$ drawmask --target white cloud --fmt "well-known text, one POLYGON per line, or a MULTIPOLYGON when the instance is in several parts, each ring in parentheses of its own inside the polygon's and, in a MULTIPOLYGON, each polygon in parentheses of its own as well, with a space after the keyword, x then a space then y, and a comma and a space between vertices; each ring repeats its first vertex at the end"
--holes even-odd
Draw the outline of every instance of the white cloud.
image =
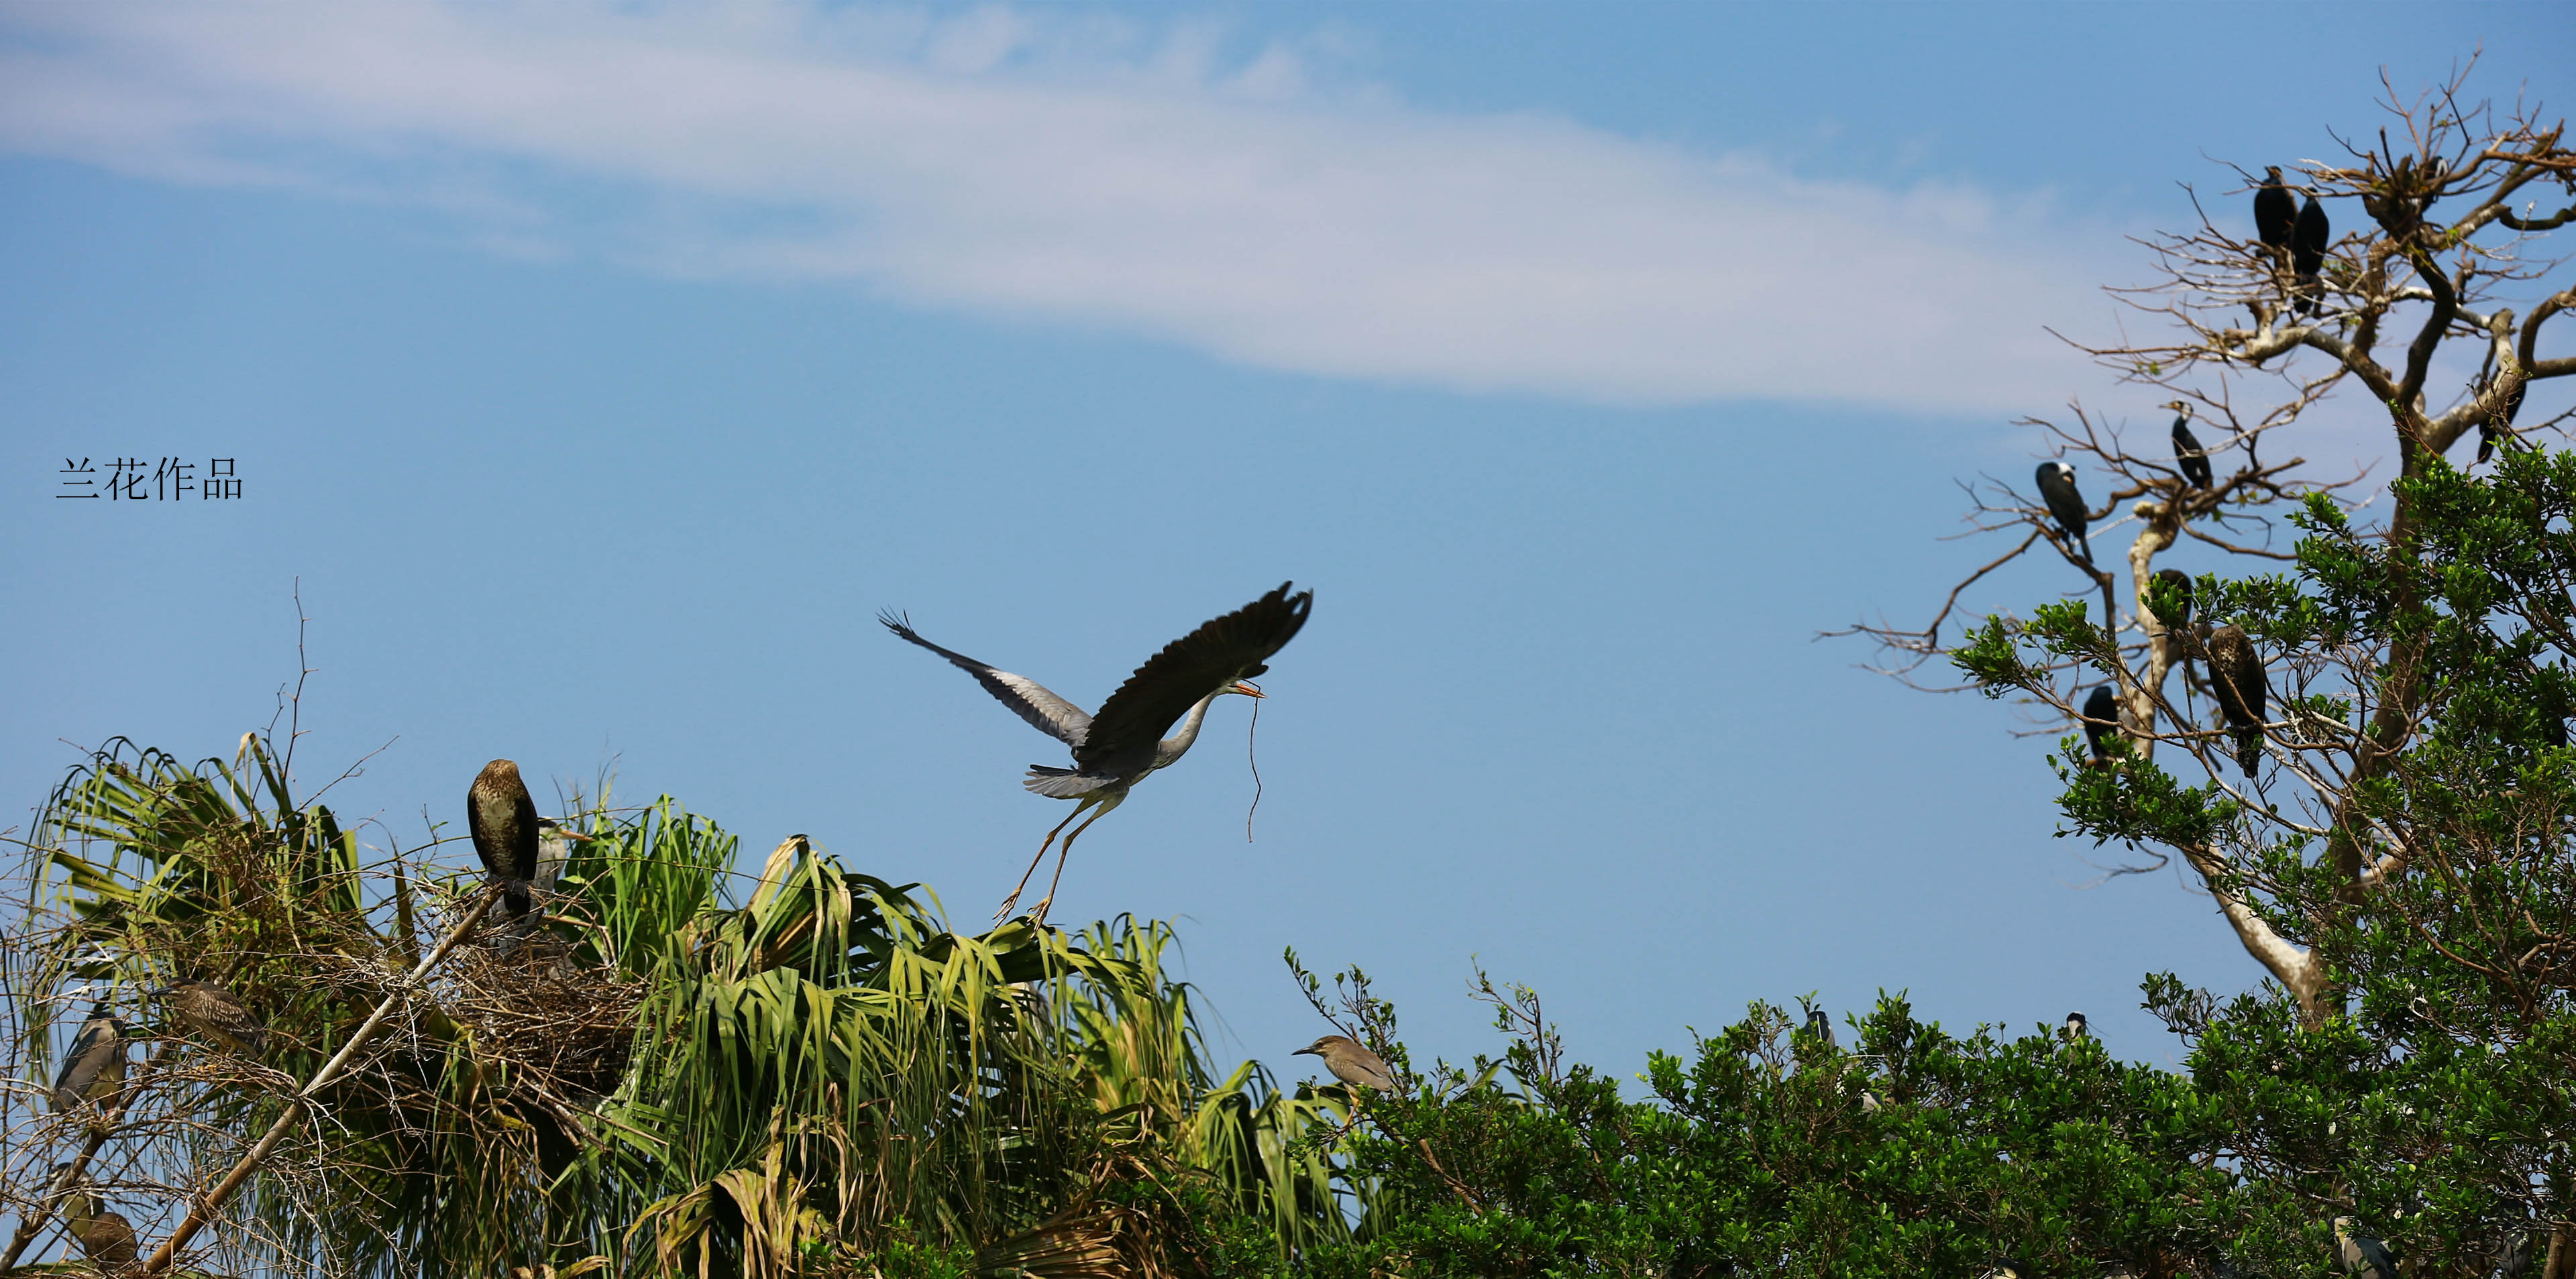
POLYGON ((921 305, 1113 328, 1194 346, 1237 361, 1316 374, 1631 403, 1765 396, 1988 412, 2056 404, 2082 365, 2040 329, 2099 314, 2096 280, 2042 203, 1931 185, 1902 190, 1798 179, 1754 158, 1697 155, 1539 114, 1470 116, 1413 109, 1381 90, 1321 88, 1343 35, 1274 43, 1229 62, 1223 30, 1187 21, 1153 32, 1111 18, 992 5, 940 21, 912 11, 756 0, 672 5, 313 1, 218 6, 121 1, 0 9, 0 145, 179 181, 282 184, 438 204, 495 242, 622 255, 682 273, 841 279, 921 305))

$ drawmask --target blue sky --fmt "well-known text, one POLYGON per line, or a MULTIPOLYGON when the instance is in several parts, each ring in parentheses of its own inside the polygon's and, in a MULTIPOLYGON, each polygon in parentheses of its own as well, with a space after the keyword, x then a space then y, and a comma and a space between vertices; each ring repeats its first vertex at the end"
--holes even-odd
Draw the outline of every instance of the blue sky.
MULTIPOLYGON (((0 5, 0 537, 9 626, 0 781, 30 806, 85 748, 120 734, 190 755, 225 752, 295 675, 295 583, 312 626, 299 772, 309 787, 383 746, 330 800, 417 843, 492 756, 569 783, 614 765, 622 795, 674 794, 762 849, 797 831, 867 872, 933 885, 962 923, 982 920, 1062 809, 1016 785, 1054 746, 870 618, 906 608, 925 635, 1094 704, 1160 643, 1290 577, 1317 591, 1314 621, 1264 679, 1257 842, 1244 842, 1246 702, 1222 704, 1194 753, 1084 838, 1056 921, 1127 912, 1181 919, 1189 968, 1244 1053, 1307 1074, 1286 1052, 1317 1033, 1277 958, 1366 966, 1400 1005, 1418 1059, 1496 1047, 1462 987, 1472 962, 1541 990, 1580 1056, 1622 1072, 1765 999, 1859 1009, 1884 987, 1949 1023, 2052 1021, 2080 1007, 2120 1052, 2170 1062, 2177 1048, 2135 1005, 2147 970, 2234 992, 2257 975, 2207 902, 2167 873, 2096 886, 2087 847, 2054 838, 2050 777, 2010 706, 1911 693, 1858 668, 1870 651, 1814 634, 1865 617, 1916 618, 1982 550, 1954 542, 1961 478, 2027 475, 2035 442, 2005 423, 2078 397, 2117 420, 2156 416, 2040 331, 2110 332, 2098 285, 2144 278, 2134 234, 2187 217, 2186 182, 2232 217, 2231 170, 2336 154, 2327 128, 2375 127, 2378 69, 2409 92, 2484 45, 2476 94, 2552 93, 2576 29, 2549 6, 699 5, 309 4, 255 7, 0 5), (63 457, 236 458, 238 503, 56 501, 63 457)), ((2032 565, 1974 601, 2021 608, 2068 584, 2032 565)), ((2321 414, 2310 456, 2369 458, 2377 443, 2321 414)))

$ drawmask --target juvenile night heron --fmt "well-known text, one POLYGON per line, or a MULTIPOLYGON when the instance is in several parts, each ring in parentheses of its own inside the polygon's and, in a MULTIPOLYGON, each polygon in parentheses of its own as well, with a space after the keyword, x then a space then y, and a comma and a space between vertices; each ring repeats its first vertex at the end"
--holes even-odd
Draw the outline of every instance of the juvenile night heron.
POLYGON ((268 1029, 231 990, 211 982, 193 981, 175 984, 150 993, 164 999, 166 1008, 181 1024, 211 1038, 229 1051, 255 1053, 263 1049, 268 1029))
POLYGON ((2085 563, 2092 562, 2086 530, 2088 521, 2086 505, 2077 488, 2075 469, 2062 461, 2040 463, 2036 471, 2035 480, 2048 510, 2070 541, 2076 544, 2085 563))
POLYGON ((525 917, 531 906, 530 886, 539 869, 540 822, 533 802, 514 761, 499 758, 488 763, 471 784, 468 801, 469 828, 476 853, 490 876, 501 883, 506 908, 513 919, 525 917))
POLYGON ((2227 724, 2234 730, 2236 757, 2245 776, 2253 777, 2260 761, 2268 686, 2262 662, 2245 630, 2231 623, 2212 630, 2206 645, 2212 686, 2227 724))
POLYGON ((2210 490, 2213 486, 2214 474, 2206 450, 2188 426, 2194 412, 2188 401, 2178 399, 2161 406, 2177 412, 2171 426, 2171 439, 2177 465, 2187 484, 2187 489, 2210 490))
POLYGON ((1364 1046, 1345 1036, 1329 1035, 1320 1038, 1307 1047, 1295 1051, 1292 1055, 1317 1055, 1330 1073, 1343 1083, 1355 1087, 1363 1086, 1383 1092, 1394 1092, 1397 1086, 1391 1072, 1382 1058, 1364 1046))
POLYGON ((2398 1279, 2399 1272, 2394 1258, 2379 1239, 2360 1232, 2357 1219, 2349 1215, 2336 1217, 2332 1223, 2338 1261, 2346 1274, 2361 1279, 2398 1279))
POLYGON ((2110 746, 2119 736, 2120 712, 2117 697, 2111 685, 2106 684, 2096 688, 2083 706, 2084 729, 2092 754, 2092 762, 2096 765, 2109 765, 2112 761, 2110 746))
POLYGON ((2073 1011, 2068 1014, 2063 1026, 2062 1037, 2069 1041, 2080 1040, 2088 1037, 2089 1029, 2086 1015, 2080 1011, 2073 1011))
POLYGON ((896 636, 933 652, 972 675, 990 693, 1032 725, 1071 747, 1074 768, 1030 765, 1024 788, 1049 798, 1079 801, 1076 810, 1049 832, 1035 858, 995 917, 1007 917, 1058 834, 1087 812, 1090 816, 1064 837, 1054 878, 1031 918, 1042 924, 1074 840, 1123 801, 1132 787, 1152 773, 1176 762, 1192 747, 1213 701, 1223 695, 1265 696, 1246 680, 1266 672, 1266 661, 1294 637, 1307 621, 1313 592, 1290 593, 1292 583, 1287 583, 1236 611, 1208 621, 1146 661, 1091 715, 1035 682, 931 643, 912 630, 906 616, 887 612, 879 620, 896 636), (1169 739, 1160 736, 1178 721, 1180 730, 1169 739))
POLYGON ((114 1096, 122 1087, 127 1071, 127 1024, 110 1014, 102 1003, 78 1031, 58 1073, 52 1094, 53 1109, 58 1112, 73 1111, 86 1103, 114 1096))
MULTIPOLYGON (((63 1227, 82 1247, 86 1255, 105 1275, 125 1274, 138 1260, 138 1237, 125 1217, 106 1209, 101 1199, 87 1188, 76 1186, 66 1194, 61 1207, 63 1227)), ((55 1170, 58 1177, 70 1165, 58 1163, 55 1170)))
POLYGON ((2297 214, 2293 236, 2292 254, 2297 294, 2296 310, 2302 315, 2313 315, 2323 310, 2323 292, 2320 280, 2321 267, 2330 244, 2331 234, 2328 216, 2311 193, 2297 214))

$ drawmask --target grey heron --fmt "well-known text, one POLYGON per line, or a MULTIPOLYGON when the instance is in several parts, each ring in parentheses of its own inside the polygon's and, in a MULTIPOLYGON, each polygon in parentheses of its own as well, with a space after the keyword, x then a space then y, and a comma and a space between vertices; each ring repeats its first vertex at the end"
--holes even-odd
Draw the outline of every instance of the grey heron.
POLYGON ((1292 1055, 1317 1055, 1328 1070, 1340 1081, 1353 1087, 1364 1086, 1383 1092, 1394 1092, 1397 1085, 1385 1061, 1368 1048, 1345 1036, 1329 1035, 1320 1038, 1307 1047, 1295 1051, 1292 1055))
POLYGON ((531 906, 530 886, 539 871, 539 819, 532 799, 513 760, 492 759, 470 786, 468 806, 469 827, 474 847, 488 874, 500 882, 506 907, 513 918, 525 917, 531 906))
POLYGON ((2297 215, 2293 237, 2292 252, 2298 297, 2296 309, 2300 315, 2314 315, 2323 309, 2320 270, 2330 243, 2330 220, 2314 196, 2309 194, 2297 215))
POLYGON ((2335 1218, 2332 1223, 2337 1257, 2345 1273, 2358 1279, 2398 1279, 2399 1272, 2394 1258, 2379 1239, 2360 1232, 2357 1219, 2348 1215, 2335 1218))
POLYGON ((1091 715, 1039 684, 932 643, 913 631, 905 614, 885 613, 878 619, 896 636, 947 658, 1027 722, 1070 746, 1074 768, 1030 765, 1023 787, 1048 798, 1078 801, 1076 809, 1049 832, 1025 873, 995 917, 1007 917, 1058 834, 1080 817, 1090 816, 1063 838, 1054 878, 1031 918, 1042 925, 1074 839, 1123 802, 1131 788, 1147 776, 1178 761, 1194 744, 1212 703, 1221 695, 1265 696, 1249 679, 1267 671, 1266 661, 1298 634, 1311 610, 1312 591, 1290 593, 1293 582, 1284 584, 1238 610, 1206 622, 1147 660, 1091 715), (1160 736, 1177 722, 1181 726, 1173 737, 1160 736))
POLYGON ((210 1037, 231 1051, 256 1053, 263 1048, 268 1029, 231 990, 211 982, 193 981, 175 984, 150 993, 165 999, 167 1008, 180 1023, 210 1037))
POLYGON ((52 1096, 53 1109, 58 1112, 73 1111, 89 1101, 112 1097, 120 1091, 127 1072, 127 1024, 110 1013, 104 1004, 99 1004, 77 1032, 55 1080, 52 1096))
POLYGON ((2285 256, 2291 245, 2295 228, 2296 202, 2282 180, 2282 169, 2278 166, 2267 166, 2265 179, 2254 194, 2253 213, 2258 239, 2278 257, 2285 256))
POLYGON ((2171 438, 2175 459, 2189 489, 2210 490, 2213 486, 2214 475, 2206 450, 2189 427, 2193 411, 2188 401, 2178 399, 2161 406, 2177 412, 2171 426, 2171 438))
POLYGON ((2047 508, 2067 537, 2079 547, 2086 564, 2092 563, 2086 530, 2088 521, 2086 505, 2077 488, 2075 468, 2061 461, 2040 463, 2036 471, 2035 480, 2047 508))
POLYGON ((2067 1015, 2062 1030, 2062 1037, 2070 1042, 2088 1037, 2089 1025, 2085 1014, 2080 1011, 2073 1011, 2067 1015))
POLYGON ((2096 688, 2083 707, 2084 730, 2096 765, 2106 765, 2111 762, 2110 745, 2118 737, 2120 716, 2117 698, 2111 685, 2106 684, 2096 688))
POLYGON ((2246 777, 2253 777, 2260 759, 2268 685, 2262 662, 2245 630, 2233 623, 2213 629, 2206 646, 2212 686, 2226 722, 2234 730, 2237 760, 2246 777))

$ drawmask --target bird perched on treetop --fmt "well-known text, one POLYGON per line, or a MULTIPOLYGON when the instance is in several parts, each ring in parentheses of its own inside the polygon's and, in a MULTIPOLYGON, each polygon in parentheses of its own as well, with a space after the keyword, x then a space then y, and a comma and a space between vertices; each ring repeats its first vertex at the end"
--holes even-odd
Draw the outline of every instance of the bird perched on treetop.
POLYGON ((2084 1039, 2088 1036, 2089 1026, 2085 1014, 2080 1011, 2073 1011, 2067 1015, 2063 1028, 2062 1037, 2069 1041, 2084 1039))
POLYGON ((2171 426, 2171 438, 2177 465, 2186 482, 2186 493, 2192 489, 2207 490, 2212 489, 2214 476, 2207 452, 2188 425, 2194 413, 2188 401, 2178 399, 2162 406, 2178 413, 2171 426))
POLYGON ((2260 759, 2268 686, 2263 664, 2246 632, 2230 623, 2213 630, 2207 644, 2212 686, 2227 724, 2235 730, 2238 763, 2246 776, 2253 777, 2260 759))
POLYGON ((1236 611, 1208 621, 1146 661, 1091 715, 1035 682, 931 643, 913 631, 906 616, 887 612, 879 620, 896 636, 940 655, 970 674, 990 693, 1032 725, 1069 745, 1075 768, 1031 765, 1023 783, 1026 789, 1049 798, 1079 801, 1076 810, 1049 832, 1027 871, 995 918, 1007 917, 1057 834, 1088 811, 1091 816, 1064 838, 1054 881, 1031 915, 1042 924, 1073 841, 1096 821, 1122 803, 1131 788, 1153 772, 1177 762, 1193 745, 1212 703, 1221 695, 1266 696, 1247 680, 1266 672, 1266 661, 1295 636, 1308 619, 1312 591, 1290 594, 1292 583, 1287 583, 1236 611), (1160 736, 1178 720, 1181 729, 1169 739, 1160 736))
POLYGON ((2337 1258, 2346 1274, 2361 1279, 2398 1279, 2399 1272, 2394 1258, 2379 1239, 2360 1233, 2357 1219, 2349 1215, 2336 1217, 2332 1224, 2336 1244, 2337 1258))
POLYGON ((1820 1008, 1809 1006, 1806 1010, 1806 1031, 1820 1038, 1829 1048, 1838 1049, 1838 1043, 1830 1017, 1820 1008))
MULTIPOLYGON (((138 1260, 138 1244, 136 1235, 126 1218, 105 1208, 99 1197, 84 1187, 76 1187, 65 1194, 62 1210, 64 1227, 69 1234, 81 1244, 86 1255, 105 1275, 122 1274, 138 1260)), ((55 1171, 58 1177, 70 1165, 58 1164, 55 1171)))
POLYGON ((2282 169, 2278 166, 2267 166, 2265 179, 2254 194, 2253 211, 2258 239, 2277 256, 2285 256, 2292 243, 2297 209, 2295 200, 2282 181, 2282 169))
POLYGON ((2512 426, 2529 388, 2529 380, 2527 376, 2524 381, 2517 384, 2507 398, 2500 415, 2483 418, 2479 424, 2479 443, 2475 461, 2480 464, 2489 462, 2499 439, 2512 433, 2512 426))
POLYGON ((2320 281, 2321 266, 2330 244, 2331 235, 2329 219, 2313 194, 2309 194, 2297 216, 2293 238, 2292 255, 2298 298, 2296 310, 2302 315, 2314 315, 2323 309, 2323 293, 2320 281))
POLYGON ((2109 746, 2118 737, 2120 713, 2116 694, 2111 685, 2105 684, 2096 688, 2088 698, 2083 709, 2084 728, 2095 765, 2108 765, 2111 761, 2109 746))
POLYGON ((52 1094, 53 1109, 58 1112, 71 1111, 90 1101, 113 1096, 121 1089, 127 1072, 127 1024, 111 1014, 102 1002, 78 1030, 59 1070, 52 1094))
POLYGON ((488 874, 500 882, 507 911, 514 919, 526 916, 531 906, 530 884, 538 873, 540 830, 535 806, 514 761, 499 758, 486 764, 469 789, 469 828, 475 849, 488 874))
POLYGON ((221 1046, 236 1052, 258 1052, 263 1047, 268 1029, 229 989, 206 981, 190 981, 155 990, 151 994, 165 999, 169 1011, 184 1025, 214 1038, 221 1046))
POLYGON ((1291 1055, 1318 1055, 1330 1073, 1348 1086, 1364 1086, 1384 1092, 1394 1092, 1397 1084, 1383 1059, 1364 1046, 1345 1036, 1327 1035, 1305 1048, 1297 1050, 1291 1055))
POLYGON ((2076 487, 2076 471, 2063 461, 2042 462, 2036 470, 2036 483, 2048 509, 2068 538, 2077 545, 2085 562, 2091 564, 2087 524, 2087 508, 2076 487))

